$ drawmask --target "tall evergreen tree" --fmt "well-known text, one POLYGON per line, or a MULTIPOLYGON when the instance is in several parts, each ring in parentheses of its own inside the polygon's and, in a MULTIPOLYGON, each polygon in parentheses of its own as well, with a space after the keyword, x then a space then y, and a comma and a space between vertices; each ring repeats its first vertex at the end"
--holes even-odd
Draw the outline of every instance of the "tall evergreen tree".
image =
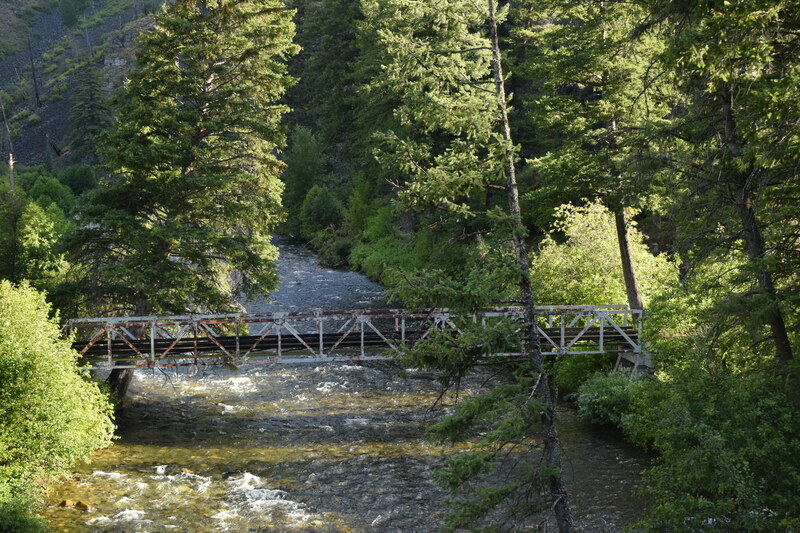
POLYGON ((600 1, 578 3, 565 0, 526 1, 518 8, 519 16, 538 23, 522 25, 516 38, 526 41, 534 51, 523 65, 524 74, 534 79, 539 90, 525 101, 543 137, 545 153, 531 160, 543 184, 533 195, 557 205, 583 198, 601 200, 614 211, 629 306, 642 309, 643 304, 635 269, 631 256, 625 209, 632 206, 639 208, 651 189, 648 182, 654 176, 642 170, 642 154, 648 150, 648 140, 641 125, 649 115, 664 116, 668 111, 664 102, 653 98, 654 88, 646 85, 648 69, 662 46, 656 36, 646 33, 632 40, 633 29, 647 14, 642 7, 625 3, 600 1))
POLYGON ((102 71, 96 65, 93 58, 86 56, 77 72, 77 85, 72 94, 73 105, 68 114, 70 128, 68 136, 69 147, 72 157, 79 160, 86 156, 91 164, 97 163, 96 142, 98 137, 105 129, 111 125, 111 111, 107 103, 107 99, 102 87, 103 81, 102 71))
POLYGON ((796 3, 782 0, 767 0, 759 2, 726 2, 724 6, 705 1, 686 3, 666 1, 643 2, 650 10, 650 20, 640 28, 640 34, 655 28, 664 30, 667 45, 660 62, 663 77, 669 77, 680 92, 665 132, 673 142, 669 160, 681 179, 674 185, 676 218, 684 220, 682 239, 688 246, 683 250, 696 262, 712 255, 728 255, 732 245, 745 260, 740 279, 739 301, 734 307, 745 311, 758 342, 764 338, 771 339, 780 369, 787 370, 794 356, 784 307, 797 310, 797 286, 798 193, 800 189, 800 136, 796 127, 800 121, 800 107, 794 94, 800 82, 800 22, 796 3))
MULTIPOLYGON (((536 477, 547 487, 560 532, 574 530, 567 494, 562 481, 559 443, 554 421, 553 398, 544 366, 535 321, 525 230, 522 224, 516 175, 517 153, 510 126, 498 26, 508 14, 508 5, 498 11, 493 0, 480 5, 470 0, 443 3, 412 0, 362 0, 367 21, 383 47, 382 70, 373 83, 374 90, 388 92, 398 100, 393 112, 399 127, 383 134, 383 146, 377 157, 393 167, 402 199, 415 205, 447 212, 453 217, 470 218, 477 214, 475 200, 489 189, 498 188, 507 194, 506 211, 493 210, 495 229, 512 247, 520 298, 525 307, 524 331, 532 376, 516 393, 522 395, 522 402, 498 393, 507 412, 488 399, 483 406, 506 423, 515 425, 520 433, 497 431, 499 441, 495 453, 539 424, 542 432, 542 469, 519 469, 508 486, 480 492, 475 505, 462 507, 451 516, 450 527, 470 525, 490 510, 512 498, 516 490, 528 490, 536 477), (537 407, 531 411, 530 399, 535 397, 537 407)), ((450 487, 463 488, 471 477, 491 466, 492 460, 481 454, 451 469, 450 487)), ((480 416, 471 411, 458 425, 468 426, 480 416)))
POLYGON ((275 153, 285 140, 279 121, 287 108, 277 102, 292 81, 286 74, 285 59, 294 52, 292 15, 279 0, 183 0, 169 4, 156 18, 156 27, 142 36, 138 44, 137 65, 117 100, 118 120, 103 140, 102 152, 111 176, 82 208, 78 253, 89 267, 94 294, 118 310, 163 313, 231 308, 237 288, 230 285, 228 276, 234 269, 244 275, 244 290, 268 291, 277 283, 274 262, 277 253, 268 236, 282 216, 280 173, 283 167, 275 153))
POLYGON ((96 304, 104 304, 107 312, 144 314, 232 309, 238 290, 267 292, 276 286, 276 249, 270 242, 270 232, 282 218, 280 173, 283 167, 276 154, 285 141, 280 119, 288 109, 278 102, 292 81, 286 74, 285 60, 294 52, 292 14, 280 0, 180 0, 166 5, 154 28, 141 36, 137 46, 137 65, 117 100, 118 120, 102 141, 102 153, 110 176, 80 210, 80 229, 75 236, 73 248, 86 267, 85 287, 96 304), (241 272, 242 287, 231 284, 231 272, 241 272))

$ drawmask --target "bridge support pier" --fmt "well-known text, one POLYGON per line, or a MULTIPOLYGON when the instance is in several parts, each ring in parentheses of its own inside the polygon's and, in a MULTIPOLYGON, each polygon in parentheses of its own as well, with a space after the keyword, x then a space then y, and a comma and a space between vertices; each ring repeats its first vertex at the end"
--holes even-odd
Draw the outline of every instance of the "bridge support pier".
POLYGON ((643 352, 639 352, 621 351, 618 356, 614 369, 617 370, 625 370, 630 369, 631 377, 634 378, 643 374, 652 373, 654 367, 648 355, 643 352))

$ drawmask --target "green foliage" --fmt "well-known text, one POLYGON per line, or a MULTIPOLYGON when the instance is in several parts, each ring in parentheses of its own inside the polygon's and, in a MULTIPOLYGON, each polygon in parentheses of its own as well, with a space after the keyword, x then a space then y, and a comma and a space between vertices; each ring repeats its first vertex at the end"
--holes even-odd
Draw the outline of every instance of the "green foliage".
MULTIPOLYGON (((613 217, 601 203, 591 203, 581 207, 567 204, 556 209, 553 231, 547 235, 531 261, 531 276, 534 293, 538 296, 538 305, 598 305, 626 302, 625 286, 620 265, 620 254, 613 217)), ((632 227, 628 230, 631 237, 633 258, 637 270, 645 304, 667 284, 674 284, 677 279, 677 269, 664 255, 654 256, 643 242, 643 236, 632 227)))
POLYGON ((346 229, 329 227, 317 233, 312 241, 312 244, 317 252, 320 264, 329 267, 344 267, 348 265, 349 257, 355 242, 353 237, 346 229))
POLYGON ((97 66, 93 57, 82 56, 78 60, 81 64, 76 70, 77 84, 71 94, 73 104, 68 115, 70 127, 68 137, 73 160, 79 160, 86 155, 91 162, 96 162, 96 142, 100 134, 111 125, 112 116, 103 87, 104 79, 103 73, 97 66))
POLYGON ((458 404, 455 413, 429 428, 428 433, 432 438, 452 442, 459 442, 479 435, 477 448, 473 451, 459 455, 449 460, 446 468, 437 473, 438 480, 455 495, 451 502, 451 511, 445 519, 444 531, 455 531, 466 527, 474 530, 499 531, 542 510, 544 503, 541 495, 550 474, 536 465, 534 458, 540 447, 536 439, 544 405, 529 393, 534 384, 528 365, 518 365, 511 381, 494 387, 485 395, 465 399, 458 404), (499 471, 504 472, 500 477, 495 473, 499 471))
POLYGON ((102 156, 112 177, 90 195, 80 212, 80 226, 69 247, 87 268, 82 290, 98 303, 132 311, 145 302, 150 312, 163 313, 232 308, 235 293, 262 294, 277 285, 276 248, 270 243, 270 235, 284 215, 280 201, 283 187, 278 177, 284 166, 276 156, 285 141, 280 119, 289 110, 278 102, 293 79, 286 75, 285 61, 294 53, 292 13, 278 0, 226 0, 219 2, 180 1, 166 4, 164 11, 155 17, 155 27, 141 35, 137 49, 137 64, 121 94, 115 99, 120 118, 102 138, 102 156), (242 285, 233 287, 230 274, 235 270, 242 274, 242 285))
POLYGON ((367 218, 367 226, 363 234, 367 242, 357 244, 353 249, 349 259, 352 266, 361 270, 370 277, 376 280, 383 280, 388 271, 388 267, 399 267, 410 266, 410 259, 408 255, 408 245, 402 238, 399 231, 394 225, 393 212, 391 208, 384 207, 377 210, 372 217, 367 218))
POLYGON ((92 167, 84 165, 74 165, 61 170, 58 174, 58 178, 61 183, 69 187, 72 191, 73 195, 77 197, 98 186, 99 182, 97 175, 92 167))
POLYGON ((18 186, 14 194, 0 188, 0 271, 0 277, 17 283, 26 280, 39 290, 53 291, 66 280, 69 266, 61 246, 63 237, 73 225, 62 208, 71 210, 75 200, 70 189, 62 184, 42 167, 24 168, 20 166, 18 174, 18 186))
POLYGON ((60 0, 60 9, 61 19, 65 26, 71 27, 76 25, 80 17, 89 6, 90 4, 89 0, 60 0))
POLYGON ((650 444, 659 455, 656 465, 647 472, 646 492, 654 499, 643 525, 647 530, 678 529, 700 530, 713 526, 730 531, 788 531, 800 524, 800 504, 795 495, 800 476, 800 417, 795 401, 784 387, 777 384, 773 375, 759 373, 737 374, 727 371, 707 372, 693 368, 662 373, 646 387, 639 387, 633 398, 632 413, 622 421, 626 431, 636 442, 650 444))
POLYGON ((560 393, 569 393, 577 391, 581 385, 598 372, 607 372, 613 368, 617 357, 615 353, 597 354, 583 354, 579 352, 573 352, 568 355, 560 357, 556 360, 552 370, 553 381, 560 393))
POLYGON ((636 395, 640 393, 648 383, 632 379, 629 374, 618 372, 603 373, 598 372, 580 385, 578 398, 576 404, 579 416, 584 419, 599 424, 606 424, 622 428, 626 418, 631 413, 636 395))
POLYGON ((341 221, 343 208, 341 202, 326 189, 318 185, 314 185, 308 192, 302 204, 299 215, 300 221, 304 236, 313 236, 318 232, 330 227, 336 227, 341 221))
POLYGON ((64 214, 68 214, 72 213, 76 205, 75 197, 69 187, 63 184, 52 174, 46 173, 35 177, 35 181, 31 182, 26 180, 26 174, 20 175, 20 183, 26 190, 29 200, 45 208, 54 206, 64 214))
POLYGON ((663 48, 663 41, 659 36, 646 33, 633 40, 630 35, 645 15, 646 9, 639 3, 602 2, 590 4, 578 3, 568 0, 524 0, 517 7, 520 24, 512 30, 529 49, 520 67, 537 88, 524 97, 525 107, 542 133, 538 136, 544 151, 530 161, 542 181, 542 187, 531 193, 540 201, 549 201, 552 207, 581 198, 599 199, 614 210, 639 204, 641 200, 650 200, 651 184, 660 176, 651 170, 643 172, 643 153, 652 143, 641 124, 651 116, 662 117, 670 111, 667 102, 657 97, 664 82, 647 77, 654 58, 663 48))
POLYGON ((285 187, 283 197, 283 204, 287 211, 287 219, 284 224, 285 229, 288 233, 309 238, 318 230, 326 228, 328 224, 320 225, 313 221, 310 228, 306 228, 303 219, 302 209, 311 191, 315 186, 319 186, 325 182, 325 159, 321 145, 309 129, 302 127, 297 127, 293 130, 290 140, 290 148, 284 160, 287 166, 282 176, 285 187))
POLYGON ((0 533, 46 533, 51 530, 50 525, 43 519, 35 514, 35 506, 28 498, 8 498, 0 485, 0 533))
POLYGON ((63 475, 67 468, 96 449, 110 444, 113 430, 111 405, 88 375, 77 368, 77 354, 71 349, 69 341, 60 339, 60 329, 57 318, 50 318, 51 309, 42 295, 25 284, 15 286, 6 281, 0 281, 0 428, 0 485, 8 486, 11 496, 32 494, 41 482, 63 475))

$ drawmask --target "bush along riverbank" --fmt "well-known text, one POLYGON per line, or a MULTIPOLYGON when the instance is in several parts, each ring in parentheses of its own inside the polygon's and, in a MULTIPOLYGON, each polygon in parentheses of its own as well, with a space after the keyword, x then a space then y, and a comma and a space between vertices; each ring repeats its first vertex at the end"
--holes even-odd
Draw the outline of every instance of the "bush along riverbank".
POLYGON ((111 444, 114 427, 112 421, 112 406, 105 394, 87 373, 78 370, 75 354, 68 341, 61 339, 57 316, 51 317, 51 309, 43 294, 25 284, 16 285, 0 280, 0 533, 25 533, 45 531, 49 529, 46 523, 36 515, 36 506, 50 483, 65 475, 70 467, 93 451, 111 444))
MULTIPOLYGON (((797 380, 775 373, 764 363, 755 360, 750 368, 744 368, 735 362, 736 352, 715 353, 691 351, 688 345, 683 358, 670 359, 655 351, 657 370, 654 375, 635 380, 622 373, 597 373, 580 386, 576 400, 579 416, 585 419, 618 427, 630 441, 657 454, 652 466, 645 471, 642 487, 648 502, 647 518, 638 525, 645 530, 697 531, 706 530, 766 532, 773 531, 793 531, 800 527, 800 502, 795 494, 800 478, 800 412, 797 408, 797 380)), ((691 336, 683 340, 689 345, 691 336)))

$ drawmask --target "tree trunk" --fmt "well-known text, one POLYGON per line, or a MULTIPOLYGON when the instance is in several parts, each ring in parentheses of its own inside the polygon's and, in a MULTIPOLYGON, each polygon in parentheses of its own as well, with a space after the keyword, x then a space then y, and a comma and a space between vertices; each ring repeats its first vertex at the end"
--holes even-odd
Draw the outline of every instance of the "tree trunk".
MULTIPOLYGON (((750 186, 752 169, 740 177, 741 188, 735 203, 741 219, 744 239, 750 260, 758 265, 756 269, 756 278, 760 288, 768 297, 770 305, 763 322, 770 328, 775 346, 777 360, 780 370, 784 373, 788 372, 788 366, 793 357, 791 343, 788 337, 785 321, 780 310, 780 301, 768 266, 761 263, 767 252, 759 226, 753 203, 753 194, 750 186)), ((725 143, 731 155, 735 158, 741 158, 741 147, 738 137, 736 120, 734 116, 732 97, 730 87, 724 83, 720 88, 724 125, 725 143)))
MULTIPOLYGON (((134 368, 118 369, 114 368, 111 372, 107 381, 112 392, 121 403, 125 398, 134 374, 134 368)), ((136 316, 144 316, 148 313, 149 306, 144 298, 140 297, 137 302, 135 312, 136 316)), ((138 337, 142 337, 143 331, 132 331, 132 333, 138 337)))
POLYGON ((35 98, 37 107, 41 107, 41 102, 39 90, 38 85, 38 81, 36 76, 34 60, 31 41, 30 32, 27 37, 27 42, 30 62, 34 87, 35 98))
POLYGON ((631 245, 627 228, 628 226, 626 217, 624 212, 624 208, 620 207, 614 213, 617 234, 621 257, 621 263, 626 290, 628 304, 631 309, 643 309, 643 304, 641 292, 632 255, 631 245))
POLYGON ((15 185, 14 166, 15 161, 13 155, 13 153, 9 153, 9 158, 8 162, 9 168, 9 179, 10 191, 13 193, 15 189, 15 185))
POLYGON ((0 111, 2 114, 3 121, 6 132, 9 148, 9 158, 8 162, 9 166, 9 180, 10 190, 13 194, 15 188, 14 161, 13 154, 14 150, 13 143, 7 116, 6 116, 4 104, 0 100, 0 111))
POLYGON ((535 322, 534 303, 530 279, 530 268, 524 230, 521 218, 518 191, 515 170, 515 157, 507 110, 507 102, 504 84, 494 0, 488 0, 491 29, 495 89, 501 113, 504 140, 507 142, 506 185, 510 213, 514 220, 515 228, 513 235, 516 260, 520 270, 519 285, 524 308, 525 322, 525 329, 534 370, 539 375, 533 392, 546 406, 541 415, 544 447, 543 452, 543 460, 548 470, 548 487, 554 502, 552 506, 560 533, 574 532, 574 525, 568 498, 561 474, 560 444, 555 422, 554 401, 545 369, 538 333, 535 322))
MULTIPOLYGON (((756 273, 757 280, 760 288, 768 297, 770 306, 765 315, 764 321, 771 331, 775 348, 778 363, 781 373, 787 373, 789 369, 789 363, 793 358, 792 348, 780 307, 779 299, 774 284, 771 272, 767 266, 762 264, 758 266, 756 273)), ((758 262, 763 260, 766 252, 763 240, 751 201, 748 197, 740 203, 739 210, 744 232, 744 239, 746 243, 751 261, 758 262)))

